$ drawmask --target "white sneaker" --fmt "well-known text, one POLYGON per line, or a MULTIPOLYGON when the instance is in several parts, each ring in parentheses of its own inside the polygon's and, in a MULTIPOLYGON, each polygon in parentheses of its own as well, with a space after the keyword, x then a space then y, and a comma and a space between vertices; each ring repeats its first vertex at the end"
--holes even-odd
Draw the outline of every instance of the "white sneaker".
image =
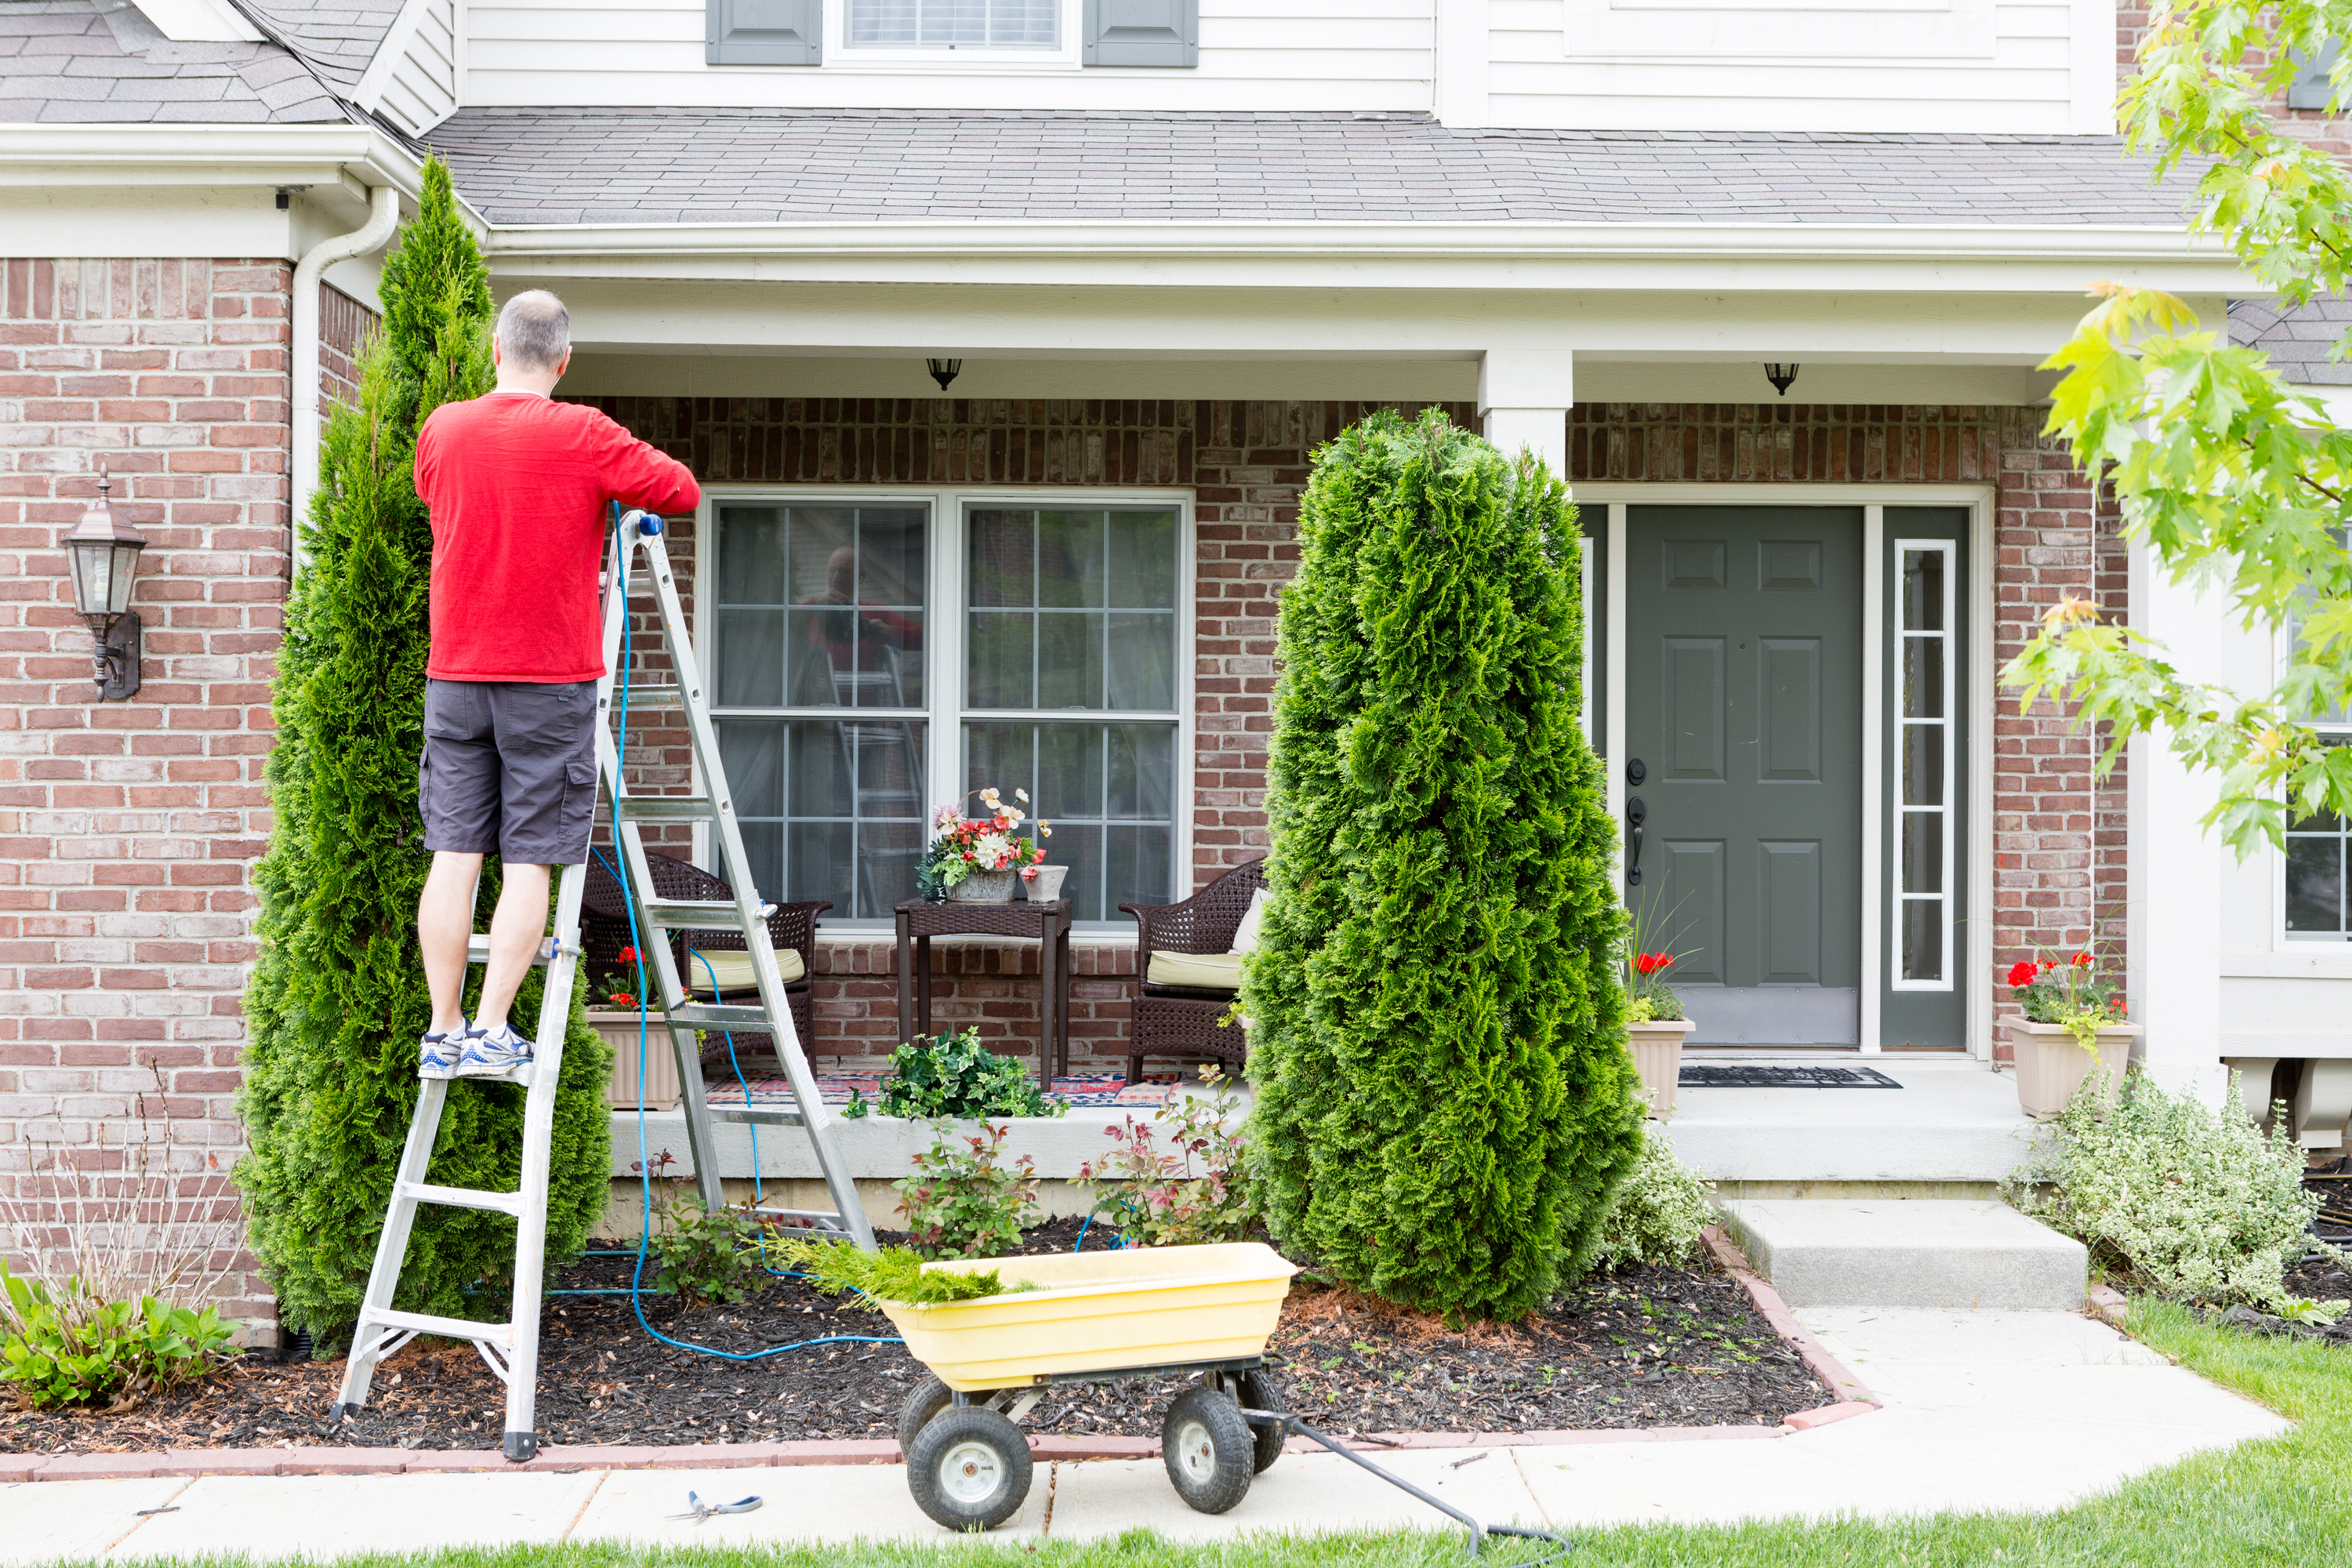
POLYGON ((462 1050, 453 1076, 457 1078, 501 1076, 533 1060, 533 1042, 513 1031, 510 1026, 501 1023, 495 1030, 470 1027, 457 1039, 462 1050))
POLYGON ((446 1033, 426 1033, 420 1037, 419 1079, 447 1079, 456 1077, 462 1055, 461 1040, 468 1026, 462 1016, 457 1029, 446 1033))

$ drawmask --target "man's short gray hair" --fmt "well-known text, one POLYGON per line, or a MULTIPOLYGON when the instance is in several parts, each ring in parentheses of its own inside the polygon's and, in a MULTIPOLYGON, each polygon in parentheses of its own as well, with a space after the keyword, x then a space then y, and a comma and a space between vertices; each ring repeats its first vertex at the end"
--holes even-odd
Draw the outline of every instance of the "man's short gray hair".
POLYGON ((551 372, 561 365, 570 346, 569 311, 556 294, 534 289, 516 295, 499 311, 495 329, 504 357, 521 367, 551 372))

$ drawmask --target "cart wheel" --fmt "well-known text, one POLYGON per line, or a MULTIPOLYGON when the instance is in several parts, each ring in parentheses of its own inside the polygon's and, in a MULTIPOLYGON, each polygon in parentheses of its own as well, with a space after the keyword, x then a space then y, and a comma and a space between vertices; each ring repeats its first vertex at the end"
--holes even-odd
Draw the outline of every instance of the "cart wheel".
POLYGON ((911 1458, 916 1438, 926 1426, 941 1412, 952 1405, 952 1391, 935 1374, 926 1374, 905 1400, 898 1421, 897 1435, 903 1458, 911 1458))
POLYGON ((908 1485, 915 1500, 928 1516, 949 1530, 989 1530, 1017 1512, 1032 1483, 1032 1458, 1020 1427, 1001 1413, 976 1405, 946 1409, 923 1426, 908 1454, 908 1485))
MULTIPOLYGON (((1280 1415, 1289 1413, 1277 1384, 1269 1370, 1255 1369, 1239 1373, 1238 1391, 1241 1404, 1245 1407, 1280 1415)), ((1264 1473, 1281 1456, 1287 1433, 1280 1427, 1249 1424, 1255 1446, 1255 1473, 1264 1473)))
POLYGON ((1201 1512, 1218 1515, 1236 1506, 1247 1494, 1255 1476, 1255 1438, 1234 1399, 1220 1391, 1198 1384, 1177 1397, 1162 1423, 1163 1461, 1172 1485, 1187 1505, 1201 1512))

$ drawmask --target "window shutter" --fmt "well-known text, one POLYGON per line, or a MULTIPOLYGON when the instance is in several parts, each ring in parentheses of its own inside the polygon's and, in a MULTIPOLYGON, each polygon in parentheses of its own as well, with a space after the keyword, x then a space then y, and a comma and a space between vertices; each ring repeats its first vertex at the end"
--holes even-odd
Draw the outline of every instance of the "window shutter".
POLYGON ((2293 50, 2290 57, 2299 72, 2288 89, 2287 105, 2293 109, 2326 110, 2330 102, 2332 88, 2329 74, 2337 58, 2341 44, 2333 40, 2316 56, 2293 50))
POLYGON ((1198 66, 1199 0, 1086 0, 1083 25, 1083 64, 1089 66, 1166 67, 1187 68, 1198 66))
POLYGON ((706 63, 717 65, 804 66, 821 64, 823 0, 706 0, 706 63))

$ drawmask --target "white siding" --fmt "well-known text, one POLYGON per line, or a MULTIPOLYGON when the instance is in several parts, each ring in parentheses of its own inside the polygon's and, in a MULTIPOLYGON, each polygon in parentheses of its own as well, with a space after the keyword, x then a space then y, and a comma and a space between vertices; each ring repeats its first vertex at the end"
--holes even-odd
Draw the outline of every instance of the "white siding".
POLYGON ((412 134, 423 134, 455 112, 458 100, 458 0, 411 0, 388 33, 359 89, 359 101, 412 134))
POLYGON ((801 107, 1286 110, 1428 110, 1431 101, 1433 0, 1202 0, 1200 66, 1192 68, 1086 68, 1076 63, 1077 0, 1064 0, 1065 60, 1023 59, 1019 51, 877 60, 837 46, 845 0, 828 0, 826 61, 820 67, 706 67, 703 0, 475 0, 467 6, 467 46, 464 99, 468 105, 797 106, 801 107))

